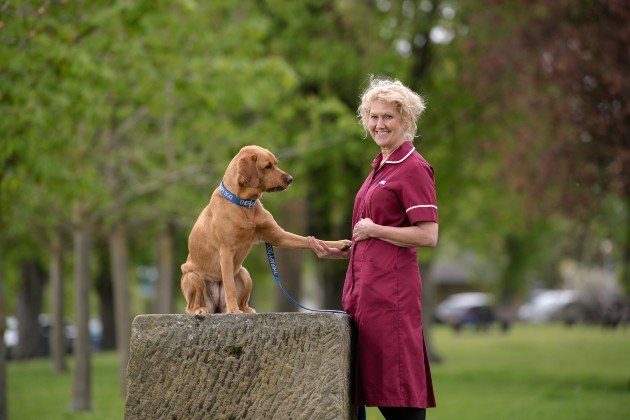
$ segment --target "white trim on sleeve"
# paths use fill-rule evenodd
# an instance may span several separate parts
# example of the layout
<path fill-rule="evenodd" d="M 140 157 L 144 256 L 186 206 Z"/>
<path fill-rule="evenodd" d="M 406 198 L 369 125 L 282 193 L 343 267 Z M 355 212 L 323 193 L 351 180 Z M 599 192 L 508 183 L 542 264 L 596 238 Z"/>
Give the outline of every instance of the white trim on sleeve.
<path fill-rule="evenodd" d="M 416 205 L 411 207 L 410 206 L 407 210 L 406 208 L 406 212 L 408 212 L 411 210 L 418 208 L 435 208 L 436 210 L 438 209 L 437 206 L 433 205 Z"/>

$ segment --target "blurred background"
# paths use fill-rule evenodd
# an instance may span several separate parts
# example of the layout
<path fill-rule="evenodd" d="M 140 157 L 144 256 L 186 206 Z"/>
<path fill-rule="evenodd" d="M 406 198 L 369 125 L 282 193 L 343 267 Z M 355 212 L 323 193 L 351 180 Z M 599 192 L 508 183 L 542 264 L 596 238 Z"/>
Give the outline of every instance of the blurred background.
<path fill-rule="evenodd" d="M 420 122 L 416 147 L 435 169 L 440 221 L 439 247 L 418 252 L 423 280 L 423 309 L 432 360 L 448 363 L 430 329 L 466 334 L 493 329 L 516 335 L 517 325 L 558 323 L 579 328 L 628 328 L 630 306 L 630 3 L 623 0 L 475 0 L 314 0 L 26 1 L 0 3 L 0 333 L 0 420 L 7 417 L 7 370 L 29 359 L 47 357 L 55 375 L 69 375 L 66 407 L 76 413 L 92 409 L 92 357 L 102 352 L 116 366 L 123 395 L 131 321 L 136 314 L 185 312 L 179 282 L 190 229 L 220 181 L 228 162 L 243 145 L 258 144 L 273 151 L 295 180 L 289 191 L 265 195 L 262 201 L 286 230 L 325 239 L 349 238 L 353 199 L 378 150 L 355 117 L 359 96 L 372 74 L 397 78 L 426 97 L 428 107 Z M 276 251 L 283 286 L 302 303 L 315 308 L 338 308 L 347 262 L 317 260 L 310 251 Z M 260 312 L 297 310 L 277 290 L 262 246 L 255 246 L 245 264 L 255 279 L 251 305 Z"/>

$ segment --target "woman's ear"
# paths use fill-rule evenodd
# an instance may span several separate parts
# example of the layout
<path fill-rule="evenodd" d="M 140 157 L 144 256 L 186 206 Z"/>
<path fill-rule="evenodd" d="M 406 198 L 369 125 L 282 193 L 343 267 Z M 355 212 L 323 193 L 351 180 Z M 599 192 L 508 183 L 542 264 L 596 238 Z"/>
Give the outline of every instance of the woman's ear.
<path fill-rule="evenodd" d="M 252 155 L 247 155 L 240 158 L 237 163 L 237 174 L 239 178 L 238 180 L 240 185 L 246 184 L 251 187 L 254 188 L 258 187 L 259 181 L 258 171 L 256 166 L 257 158 L 257 154 L 250 154 Z"/>

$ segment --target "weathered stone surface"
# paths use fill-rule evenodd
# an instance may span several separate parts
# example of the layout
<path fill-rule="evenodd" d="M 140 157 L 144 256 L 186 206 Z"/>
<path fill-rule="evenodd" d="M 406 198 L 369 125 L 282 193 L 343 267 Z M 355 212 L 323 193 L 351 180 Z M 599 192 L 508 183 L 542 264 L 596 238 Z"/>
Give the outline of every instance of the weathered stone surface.
<path fill-rule="evenodd" d="M 344 419 L 357 418 L 351 401 L 352 367 L 352 323 L 348 315 L 328 313 L 265 313 L 259 314 L 194 316 L 188 315 L 140 315 L 133 321 L 130 358 L 127 371 L 128 396 L 126 402 L 125 419 L 157 419 L 180 420 L 207 419 Z"/>

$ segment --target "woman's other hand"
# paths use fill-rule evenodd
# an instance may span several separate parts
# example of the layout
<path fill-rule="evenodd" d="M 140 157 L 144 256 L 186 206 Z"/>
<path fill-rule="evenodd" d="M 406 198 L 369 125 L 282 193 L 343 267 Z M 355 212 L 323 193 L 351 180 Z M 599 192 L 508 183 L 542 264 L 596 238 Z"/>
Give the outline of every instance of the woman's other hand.
<path fill-rule="evenodd" d="M 356 223 L 353 232 L 353 240 L 357 242 L 368 239 L 373 236 L 373 228 L 377 225 L 369 218 L 364 218 Z"/>

